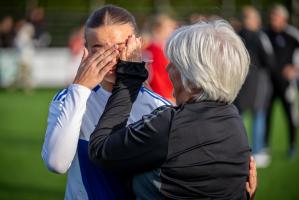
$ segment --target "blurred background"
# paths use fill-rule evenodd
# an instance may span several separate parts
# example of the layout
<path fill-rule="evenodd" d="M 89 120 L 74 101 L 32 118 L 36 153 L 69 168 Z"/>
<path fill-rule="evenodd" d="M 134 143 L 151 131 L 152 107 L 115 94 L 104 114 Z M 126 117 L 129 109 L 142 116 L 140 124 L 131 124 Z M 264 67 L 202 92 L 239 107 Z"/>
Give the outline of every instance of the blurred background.
<path fill-rule="evenodd" d="M 260 0 L 141 0 L 137 1 L 129 0 L 17 0 L 0 0 L 0 169 L 0 199 L 63 199 L 66 179 L 66 175 L 59 175 L 48 172 L 41 159 L 41 149 L 46 128 L 48 108 L 51 101 L 56 92 L 70 84 L 75 76 L 81 57 L 84 44 L 83 27 L 88 15 L 95 9 L 106 4 L 113 4 L 125 8 L 135 15 L 143 41 L 144 60 L 154 60 L 150 68 L 149 88 L 172 101 L 172 88 L 164 69 L 168 62 L 162 52 L 165 41 L 171 32 L 177 27 L 203 20 L 221 18 L 227 19 L 242 38 L 251 56 L 252 68 L 236 102 L 244 119 L 252 149 L 258 164 L 258 187 L 256 199 L 279 199 L 294 200 L 299 199 L 299 192 L 297 182 L 299 178 L 299 159 L 296 146 L 298 100 L 299 55 L 297 49 L 299 42 L 299 0 Z M 292 59 L 286 65 L 283 54 L 289 55 Z M 280 85 L 287 85 L 281 89 Z M 156 64 L 156 60 L 162 61 Z"/>

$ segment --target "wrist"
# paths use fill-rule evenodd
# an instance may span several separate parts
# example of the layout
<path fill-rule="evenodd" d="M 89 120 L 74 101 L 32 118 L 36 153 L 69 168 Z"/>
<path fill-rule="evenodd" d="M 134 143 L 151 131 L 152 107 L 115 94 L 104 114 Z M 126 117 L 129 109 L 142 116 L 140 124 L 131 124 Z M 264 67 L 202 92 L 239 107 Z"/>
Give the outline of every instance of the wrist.
<path fill-rule="evenodd" d="M 120 60 L 117 65 L 116 72 L 117 78 L 123 78 L 138 79 L 142 80 L 143 83 L 148 77 L 148 72 L 146 68 L 145 67 L 145 62 L 141 61 L 142 62 L 138 62 L 126 61 Z"/>
<path fill-rule="evenodd" d="M 74 85 L 78 85 L 86 88 L 90 90 L 92 90 L 94 87 L 89 84 L 87 84 L 83 82 L 77 81 L 75 79 L 75 82 L 74 80 L 72 84 Z"/>
<path fill-rule="evenodd" d="M 87 86 L 86 86 L 83 84 L 77 82 L 73 82 L 70 86 L 70 88 L 75 88 L 73 89 L 79 90 L 83 92 L 87 92 L 85 93 L 92 92 L 90 91 L 94 88 L 91 88 Z"/>

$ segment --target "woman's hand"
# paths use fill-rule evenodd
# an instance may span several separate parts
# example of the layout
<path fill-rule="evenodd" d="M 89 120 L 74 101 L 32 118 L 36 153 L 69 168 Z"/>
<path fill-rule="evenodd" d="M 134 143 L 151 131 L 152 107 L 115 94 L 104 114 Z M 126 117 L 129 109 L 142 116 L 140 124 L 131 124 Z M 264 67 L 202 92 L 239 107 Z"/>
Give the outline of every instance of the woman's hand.
<path fill-rule="evenodd" d="M 79 67 L 75 78 L 73 82 L 75 84 L 79 84 L 91 89 L 93 88 L 102 81 L 107 72 L 112 69 L 113 66 L 117 64 L 117 59 L 116 59 L 119 54 L 119 52 L 115 46 L 105 46 L 90 56 L 86 48 L 84 48 L 83 56 Z"/>
<path fill-rule="evenodd" d="M 120 59 L 124 61 L 135 62 L 142 62 L 141 42 L 141 38 L 136 38 L 135 35 L 133 35 L 129 37 L 126 43 L 126 45 L 121 51 L 120 55 Z"/>
<path fill-rule="evenodd" d="M 256 192 L 257 186 L 257 174 L 256 165 L 253 157 L 251 155 L 250 159 L 249 168 L 249 172 L 248 181 L 246 183 L 246 190 L 249 194 L 250 196 L 250 200 L 253 200 Z"/>
<path fill-rule="evenodd" d="M 282 71 L 282 74 L 285 79 L 289 81 L 293 80 L 297 78 L 299 74 L 299 71 L 297 67 L 293 65 L 289 64 L 285 66 L 284 67 Z"/>

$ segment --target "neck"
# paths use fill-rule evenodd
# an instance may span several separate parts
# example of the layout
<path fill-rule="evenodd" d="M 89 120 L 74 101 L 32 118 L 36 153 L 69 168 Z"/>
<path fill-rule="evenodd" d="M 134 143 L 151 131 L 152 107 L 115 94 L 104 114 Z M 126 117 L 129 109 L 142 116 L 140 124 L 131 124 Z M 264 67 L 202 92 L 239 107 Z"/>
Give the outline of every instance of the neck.
<path fill-rule="evenodd" d="M 272 26 L 272 29 L 276 32 L 281 32 L 285 30 L 287 26 L 287 24 L 282 24 L 278 26 Z"/>
<path fill-rule="evenodd" d="M 185 90 L 180 91 L 178 95 L 176 95 L 176 101 L 177 105 L 179 105 L 187 102 L 194 98 L 194 95 L 199 94 L 203 94 L 203 93 L 202 89 L 191 89 L 191 92 L 188 92 Z"/>
<path fill-rule="evenodd" d="M 192 96 L 192 94 L 186 92 L 182 92 L 178 94 L 175 99 L 176 99 L 176 104 L 179 105 L 180 105 L 187 102 Z"/>
<path fill-rule="evenodd" d="M 106 91 L 111 92 L 112 92 L 113 87 L 113 83 L 108 82 L 104 80 L 101 82 L 101 85 Z"/>

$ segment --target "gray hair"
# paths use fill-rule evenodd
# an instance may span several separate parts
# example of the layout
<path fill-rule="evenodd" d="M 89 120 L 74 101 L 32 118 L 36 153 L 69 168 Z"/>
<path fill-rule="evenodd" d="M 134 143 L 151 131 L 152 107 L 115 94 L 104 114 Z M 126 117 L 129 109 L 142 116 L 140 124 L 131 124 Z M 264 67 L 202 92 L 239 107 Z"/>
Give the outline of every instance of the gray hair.
<path fill-rule="evenodd" d="M 180 73 L 184 88 L 189 92 L 200 89 L 200 93 L 195 95 L 195 101 L 207 100 L 218 101 L 229 103 L 233 102 L 246 78 L 249 68 L 250 60 L 249 55 L 240 37 L 236 34 L 231 26 L 224 20 L 213 20 L 215 21 L 201 22 L 188 26 L 181 27 L 175 31 L 167 41 L 165 52 L 170 62 L 177 68 Z"/>
<path fill-rule="evenodd" d="M 271 11 L 272 12 L 276 12 L 283 16 L 285 19 L 289 19 L 289 13 L 286 7 L 280 4 L 276 4 L 272 6 Z"/>

